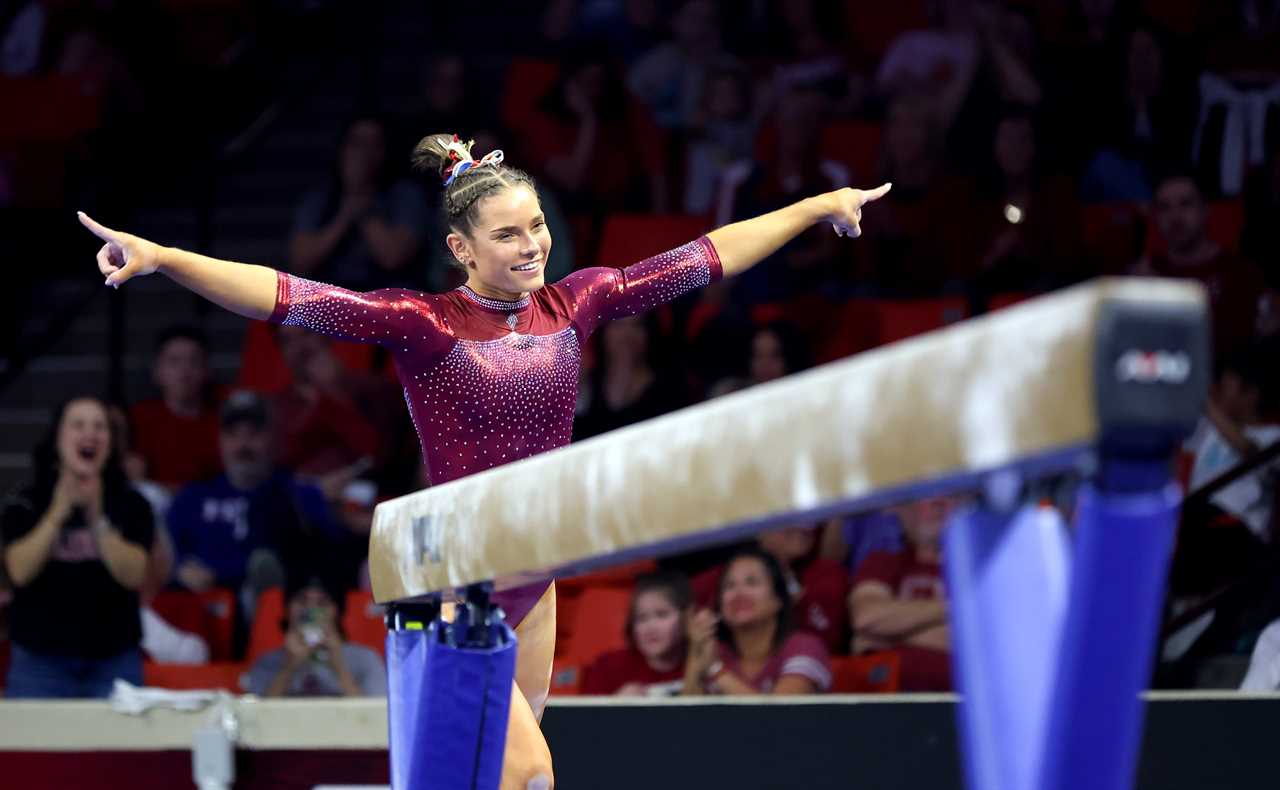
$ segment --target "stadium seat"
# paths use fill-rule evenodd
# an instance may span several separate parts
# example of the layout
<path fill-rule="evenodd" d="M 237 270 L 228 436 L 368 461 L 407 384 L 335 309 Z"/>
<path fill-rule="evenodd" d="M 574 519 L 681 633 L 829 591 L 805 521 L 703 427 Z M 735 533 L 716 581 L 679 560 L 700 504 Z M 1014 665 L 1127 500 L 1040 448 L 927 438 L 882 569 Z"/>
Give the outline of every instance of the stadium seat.
<path fill-rule="evenodd" d="M 211 660 L 216 661 L 226 661 L 232 658 L 236 609 L 236 597 L 233 591 L 225 588 L 214 588 L 197 594 L 206 615 L 207 629 L 205 637 L 209 647 Z"/>
<path fill-rule="evenodd" d="M 272 325 L 262 321 L 249 322 L 242 345 L 241 358 L 241 370 L 236 385 L 264 393 L 274 393 L 282 391 L 291 385 L 293 380 L 291 372 L 286 364 Z M 373 370 L 376 345 L 330 340 L 330 348 L 337 359 L 349 370 L 357 372 L 367 372 Z"/>
<path fill-rule="evenodd" d="M 1105 273 L 1117 273 L 1123 271 L 1138 258 L 1140 240 L 1145 223 L 1142 205 L 1130 202 L 1108 202 L 1082 205 L 1081 211 L 1083 239 L 1087 253 L 1098 262 L 1097 269 Z"/>
<path fill-rule="evenodd" d="M 849 120 L 829 122 L 823 129 L 819 147 L 822 157 L 838 162 L 849 168 L 853 185 L 866 184 L 871 187 L 880 171 L 878 163 L 882 128 L 880 124 Z"/>
<path fill-rule="evenodd" d="M 877 321 L 877 344 L 887 344 L 938 329 L 966 318 L 968 313 L 967 303 L 963 297 L 943 297 L 931 299 L 903 300 L 878 300 L 873 303 Z"/>
<path fill-rule="evenodd" d="M 893 693 L 899 691 L 900 675 L 900 659 L 897 653 L 890 651 L 886 651 L 855 656 L 836 656 L 831 659 L 831 667 L 833 679 L 832 693 Z"/>
<path fill-rule="evenodd" d="M 281 625 L 286 615 L 284 601 L 283 588 L 273 587 L 262 592 L 258 599 L 250 632 L 249 644 L 246 653 L 246 660 L 250 664 L 262 655 L 283 646 L 284 634 Z"/>
<path fill-rule="evenodd" d="M 383 618 L 384 610 L 382 606 L 374 602 L 371 591 L 365 590 L 348 591 L 343 618 L 343 628 L 347 641 L 365 646 L 384 655 L 385 651 L 387 630 Z"/>
<path fill-rule="evenodd" d="M 631 593 L 630 587 L 601 586 L 586 589 L 582 592 L 573 608 L 570 629 L 564 641 L 564 651 L 558 649 L 552 672 L 552 694 L 577 694 L 583 670 L 602 654 L 626 646 L 624 631 L 630 605 Z"/>

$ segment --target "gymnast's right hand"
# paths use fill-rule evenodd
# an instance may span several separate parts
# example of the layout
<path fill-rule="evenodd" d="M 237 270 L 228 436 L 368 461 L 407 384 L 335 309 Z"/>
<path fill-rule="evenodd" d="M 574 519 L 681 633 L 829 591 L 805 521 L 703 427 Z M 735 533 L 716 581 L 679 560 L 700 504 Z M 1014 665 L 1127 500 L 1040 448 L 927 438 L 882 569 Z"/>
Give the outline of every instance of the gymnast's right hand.
<path fill-rule="evenodd" d="M 98 223 L 82 212 L 77 212 L 80 222 L 105 243 L 96 256 L 100 271 L 106 278 L 106 285 L 118 288 L 120 284 L 134 277 L 154 273 L 159 266 L 162 247 L 149 241 L 133 235 L 110 229 Z"/>

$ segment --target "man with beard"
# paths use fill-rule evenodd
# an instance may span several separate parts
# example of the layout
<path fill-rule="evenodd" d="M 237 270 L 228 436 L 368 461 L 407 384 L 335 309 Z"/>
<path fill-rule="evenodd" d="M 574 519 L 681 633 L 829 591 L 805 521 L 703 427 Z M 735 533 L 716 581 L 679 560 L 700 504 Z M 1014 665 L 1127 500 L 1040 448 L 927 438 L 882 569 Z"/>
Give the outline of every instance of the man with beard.
<path fill-rule="evenodd" d="M 266 402 L 253 391 L 241 390 L 230 394 L 221 412 L 220 448 L 225 472 L 213 479 L 188 485 L 177 494 L 168 514 L 168 526 L 173 538 L 177 581 L 183 587 L 199 592 L 218 585 L 241 593 L 241 604 L 249 611 L 256 592 L 281 580 L 281 560 L 286 560 L 303 544 L 333 539 L 342 532 L 335 524 L 319 488 L 296 480 L 290 471 L 276 466 L 271 437 L 270 415 Z"/>

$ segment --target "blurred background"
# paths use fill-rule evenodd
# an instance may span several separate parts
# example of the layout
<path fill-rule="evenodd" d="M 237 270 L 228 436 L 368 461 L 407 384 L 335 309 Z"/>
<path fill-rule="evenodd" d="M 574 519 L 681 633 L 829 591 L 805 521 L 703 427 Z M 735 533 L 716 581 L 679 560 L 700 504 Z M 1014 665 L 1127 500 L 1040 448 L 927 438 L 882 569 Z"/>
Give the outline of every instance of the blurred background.
<path fill-rule="evenodd" d="M 1202 281 L 1212 301 L 1216 372 L 1204 423 L 1186 447 L 1179 472 L 1190 493 L 1172 577 L 1159 686 L 1276 688 L 1280 683 L 1280 603 L 1275 545 L 1276 345 L 1280 322 L 1280 3 L 1275 0 L 566 0 L 448 4 L 402 0 L 0 0 L 0 234 L 8 252 L 0 298 L 0 488 L 13 492 L 40 475 L 42 437 L 56 445 L 71 417 L 58 404 L 89 395 L 110 418 L 112 447 L 155 518 L 142 636 L 149 682 L 278 693 L 352 693 L 351 687 L 279 680 L 286 637 L 316 623 L 339 623 L 342 640 L 361 647 L 367 693 L 378 693 L 383 630 L 363 561 L 373 505 L 423 486 L 418 444 L 385 354 L 227 315 L 157 276 L 105 290 L 93 262 L 98 243 L 76 223 L 75 210 L 155 241 L 365 290 L 392 285 L 442 292 L 459 284 L 445 258 L 438 182 L 408 172 L 410 148 L 426 133 L 454 132 L 537 177 L 554 242 L 547 279 L 590 265 L 625 266 L 712 229 L 833 188 L 894 182 L 888 198 L 866 209 L 862 238 L 850 242 L 818 226 L 748 273 L 596 333 L 582 374 L 575 439 L 595 434 L 978 315 L 1099 275 L 1154 275 Z M 738 546 L 562 582 L 555 693 L 678 693 L 690 604 L 717 609 L 724 576 L 756 563 L 782 584 L 774 590 L 811 666 L 812 691 L 906 691 L 950 688 L 937 532 L 955 501 L 939 501 L 793 528 Z M 943 631 L 908 638 L 876 628 L 877 598 L 933 601 Z M 361 227 L 370 216 L 400 232 L 397 245 L 374 245 Z M 0 624 L 13 595 L 0 585 Z M 1070 508 L 1052 491 L 1044 506 Z"/>

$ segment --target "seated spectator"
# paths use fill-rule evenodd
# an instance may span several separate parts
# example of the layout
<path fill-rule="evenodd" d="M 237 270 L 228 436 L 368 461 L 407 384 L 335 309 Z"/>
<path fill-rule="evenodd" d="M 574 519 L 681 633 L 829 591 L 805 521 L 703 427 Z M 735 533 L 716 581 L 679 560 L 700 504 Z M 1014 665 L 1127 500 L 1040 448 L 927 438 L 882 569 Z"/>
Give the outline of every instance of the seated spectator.
<path fill-rule="evenodd" d="M 5 692 L 10 698 L 107 697 L 117 677 L 139 685 L 143 682 L 138 589 L 144 582 L 155 524 L 147 500 L 130 488 L 111 429 L 106 404 L 94 397 L 78 397 L 58 408 L 51 431 L 33 452 L 35 479 L 9 499 L 0 518 L 5 570 L 13 588 L 10 633 L 13 645 Z"/>
<path fill-rule="evenodd" d="M 683 685 L 687 643 L 687 613 L 693 601 L 688 580 L 681 574 L 658 572 L 637 579 L 626 628 L 627 648 L 607 653 L 594 661 L 584 672 L 582 690 L 584 694 L 635 696 L 670 696 L 678 693 Z"/>
<path fill-rule="evenodd" d="M 164 331 L 158 338 L 152 376 L 161 397 L 139 402 L 130 411 L 133 449 L 142 461 L 141 476 L 173 490 L 188 483 L 216 475 L 222 469 L 218 447 L 218 394 L 208 372 L 208 340 L 202 331 L 193 327 L 174 327 Z"/>
<path fill-rule="evenodd" d="M 393 416 L 404 408 L 388 398 L 389 385 L 383 377 L 358 373 L 347 369 L 335 355 L 326 339 L 301 327 L 281 326 L 276 331 L 284 361 L 292 374 L 291 386 L 274 397 L 273 404 L 281 463 L 300 474 L 318 479 L 334 473 L 345 478 L 325 491 L 335 500 L 346 482 L 358 475 L 346 475 L 347 470 L 369 470 L 384 456 L 383 439 L 396 426 Z"/>
<path fill-rule="evenodd" d="M 1071 181 L 1047 172 L 1033 117 L 1020 107 L 1007 108 L 997 122 L 990 149 L 991 165 L 981 196 L 977 201 L 971 226 L 948 244 L 954 249 L 962 248 L 967 238 L 973 246 L 962 253 L 969 260 L 954 260 L 957 267 L 954 276 L 965 283 L 984 309 L 988 298 L 1003 291 L 1038 291 L 1086 277 L 1091 273 L 1082 263 L 1081 217 Z"/>
<path fill-rule="evenodd" d="M 722 43 L 718 4 L 709 0 L 684 0 L 670 18 L 671 38 L 641 56 L 631 67 L 627 78 L 628 86 L 634 95 L 649 106 L 657 123 L 669 129 L 682 129 L 688 126 L 702 103 L 702 97 L 709 70 L 731 60 Z"/>
<path fill-rule="evenodd" d="M 852 577 L 868 554 L 879 551 L 894 553 L 900 552 L 903 548 L 902 529 L 899 516 L 891 509 L 855 514 L 830 520 L 825 523 L 821 545 L 821 555 L 825 558 L 841 564 Z"/>
<path fill-rule="evenodd" d="M 523 154 L 534 171 L 545 175 L 546 180 L 560 194 L 568 211 L 598 214 L 609 211 L 666 211 L 665 141 L 647 109 L 630 95 L 615 64 L 603 54 L 580 53 L 564 63 L 560 77 L 520 128 L 513 130 L 524 138 Z"/>
<path fill-rule="evenodd" d="M 776 559 L 783 573 L 790 602 L 789 621 L 795 630 L 808 632 L 820 637 L 829 652 L 842 652 L 847 646 L 847 611 L 845 601 L 848 574 L 840 564 L 818 556 L 818 527 L 802 525 L 764 532 L 758 539 L 759 547 Z M 723 574 L 723 568 L 716 568 L 699 575 L 693 582 L 696 601 L 701 605 L 713 601 Z"/>
<path fill-rule="evenodd" d="M 891 649 L 901 657 L 901 687 L 903 691 L 946 691 L 951 689 L 950 666 L 950 638 L 941 557 L 941 531 L 954 502 L 949 497 L 915 502 L 900 509 L 907 546 L 899 553 L 873 552 L 862 562 L 853 580 L 849 601 L 850 619 L 854 628 L 853 655 Z"/>
<path fill-rule="evenodd" d="M 1240 688 L 1241 691 L 1262 693 L 1270 693 L 1280 691 L 1280 619 L 1268 625 L 1260 634 L 1254 648 L 1246 675 Z"/>
<path fill-rule="evenodd" d="M 386 152 L 388 131 L 381 120 L 363 116 L 349 124 L 342 137 L 334 173 L 327 187 L 307 193 L 296 210 L 289 253 L 290 269 L 294 274 L 363 291 L 390 286 L 416 286 L 424 280 L 419 254 L 423 243 L 422 230 L 428 217 L 426 201 L 418 187 L 406 179 L 395 179 L 393 165 Z"/>
<path fill-rule="evenodd" d="M 1166 250 L 1143 258 L 1133 268 L 1133 274 L 1196 280 L 1207 288 L 1212 315 L 1214 345 L 1219 357 L 1229 356 L 1233 350 L 1249 344 L 1256 334 L 1259 308 L 1264 298 L 1264 282 L 1260 271 L 1254 264 L 1227 251 L 1208 235 L 1208 206 L 1199 185 L 1189 174 L 1175 173 L 1158 180 L 1152 214 L 1154 224 Z"/>
<path fill-rule="evenodd" d="M 751 338 L 750 351 L 747 367 L 748 380 L 753 385 L 775 380 L 807 368 L 809 364 L 809 352 L 802 338 L 792 325 L 782 322 L 773 322 L 756 329 Z"/>
<path fill-rule="evenodd" d="M 1280 462 L 1273 462 L 1242 477 L 1214 494 L 1207 503 L 1192 497 L 1184 509 L 1170 585 L 1177 594 L 1204 594 L 1240 576 L 1265 552 L 1264 545 L 1272 542 L 1273 505 L 1277 494 L 1276 480 Z M 1280 425 L 1263 423 L 1262 416 L 1267 372 L 1263 359 L 1250 350 L 1235 353 L 1223 361 L 1206 403 L 1205 414 L 1184 447 L 1194 455 L 1188 489 L 1192 493 L 1249 456 L 1280 440 Z"/>
<path fill-rule="evenodd" d="M 611 322 L 603 328 L 600 346 L 602 353 L 593 373 L 592 380 L 579 399 L 577 417 L 574 422 L 574 440 L 583 439 L 661 415 L 680 407 L 684 400 L 682 394 L 669 376 L 659 369 L 658 362 L 663 356 L 656 353 L 657 339 L 651 316 L 635 316 Z"/>
<path fill-rule="evenodd" d="M 711 211 L 722 174 L 729 165 L 752 155 L 759 122 L 754 106 L 749 72 L 744 67 L 720 66 L 708 71 L 700 102 L 688 122 L 685 170 L 684 211 L 690 214 L 707 214 Z"/>
<path fill-rule="evenodd" d="M 747 548 L 736 554 L 726 565 L 718 590 L 715 611 L 702 609 L 690 618 L 688 630 L 689 644 L 684 677 L 683 693 L 688 695 L 713 694 L 765 694 L 784 695 L 807 694 L 829 690 L 832 681 L 827 652 L 818 636 L 790 629 L 790 597 L 783 570 L 771 554 L 757 548 Z"/>
<path fill-rule="evenodd" d="M 286 634 L 284 646 L 261 656 L 249 670 L 246 683 L 248 692 L 263 697 L 301 696 L 380 696 L 386 694 L 386 673 L 380 656 L 370 648 L 345 641 L 340 624 L 345 589 L 317 576 L 300 571 L 291 574 L 286 588 L 287 620 L 280 625 Z"/>
<path fill-rule="evenodd" d="M 822 125 L 829 111 L 829 101 L 819 88 L 794 86 L 779 99 L 771 132 L 775 144 L 762 161 L 742 160 L 725 169 L 716 209 L 716 226 L 722 226 L 741 219 L 766 213 L 790 204 L 808 195 L 819 194 L 848 186 L 851 178 L 847 167 L 836 161 L 822 158 L 819 147 Z M 734 278 L 733 289 L 737 299 L 749 304 L 784 301 L 800 294 L 820 290 L 832 280 L 840 247 L 838 238 L 827 224 L 819 223 L 782 248 L 762 264 Z"/>
<path fill-rule="evenodd" d="M 232 394 L 223 406 L 220 442 L 225 473 L 211 480 L 190 484 L 178 493 L 169 510 L 168 524 L 175 548 L 176 580 L 183 587 L 198 592 L 217 586 L 241 592 L 241 610 L 252 611 L 257 592 L 280 581 L 280 553 L 295 540 L 327 541 L 342 533 L 333 521 L 322 492 L 316 487 L 299 481 L 275 464 L 269 408 L 258 394 L 243 389 Z"/>

